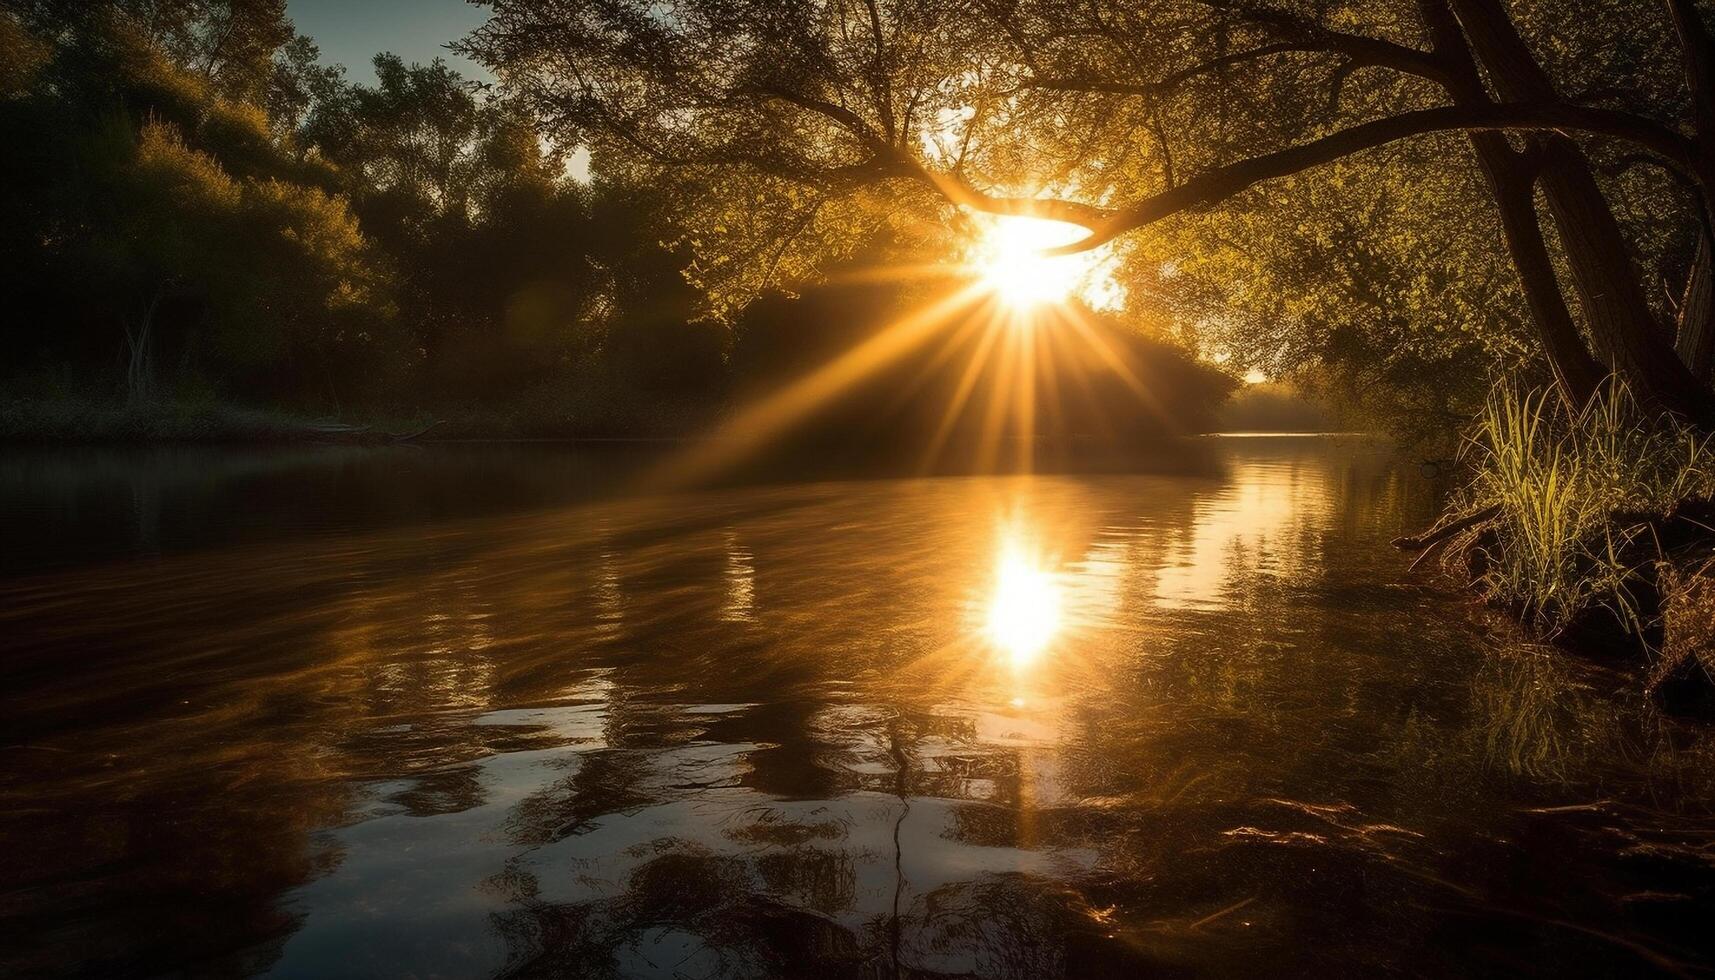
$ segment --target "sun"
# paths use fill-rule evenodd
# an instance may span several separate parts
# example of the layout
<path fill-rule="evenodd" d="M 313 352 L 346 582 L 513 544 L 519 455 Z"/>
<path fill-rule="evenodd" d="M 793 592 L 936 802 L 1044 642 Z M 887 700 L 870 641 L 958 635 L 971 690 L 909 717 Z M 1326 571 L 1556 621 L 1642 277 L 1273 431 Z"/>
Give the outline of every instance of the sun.
<path fill-rule="evenodd" d="M 1043 254 L 1046 250 L 1071 243 L 1089 233 L 1083 228 L 1062 222 L 1022 217 L 1002 217 L 993 220 L 975 249 L 972 259 L 985 287 L 1007 306 L 1020 311 L 1065 301 L 1086 286 L 1094 267 L 1092 260 L 1084 255 L 1052 256 Z"/>

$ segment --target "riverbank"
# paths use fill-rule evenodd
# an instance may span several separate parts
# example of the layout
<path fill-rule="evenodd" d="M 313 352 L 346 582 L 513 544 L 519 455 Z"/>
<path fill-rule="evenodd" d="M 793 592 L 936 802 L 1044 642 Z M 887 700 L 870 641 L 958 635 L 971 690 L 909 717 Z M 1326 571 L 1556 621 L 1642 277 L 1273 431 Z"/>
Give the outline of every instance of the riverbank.
<path fill-rule="evenodd" d="M 1640 658 L 1644 688 L 1664 704 L 1715 709 L 1715 559 L 1715 439 L 1670 417 L 1643 410 L 1624 385 L 1613 384 L 1581 411 L 1572 411 L 1550 392 L 1502 385 L 1491 394 L 1468 439 L 1468 479 L 1451 499 L 1446 517 L 1432 530 L 1395 540 L 1397 547 L 1422 553 L 1413 568 L 1438 559 L 1441 569 L 1540 638 L 1576 652 L 1613 659 Z"/>
<path fill-rule="evenodd" d="M 208 402 L 157 401 L 133 405 L 84 399 L 0 398 L 0 442 L 25 445 L 230 444 L 305 444 L 328 443 L 379 444 L 425 440 L 479 440 L 553 439 L 568 440 L 643 440 L 683 438 L 697 430 L 718 408 L 706 402 L 663 401 L 648 406 L 625 404 L 594 410 L 562 405 L 552 406 L 524 404 L 499 409 L 403 410 L 326 417 Z"/>
<path fill-rule="evenodd" d="M 601 444 L 675 444 L 707 438 L 743 441 L 742 433 L 721 428 L 735 414 L 735 400 L 722 394 L 675 395 L 595 389 L 569 392 L 529 392 L 505 404 L 383 410 L 328 416 L 253 408 L 212 401 L 159 400 L 137 404 L 64 396 L 49 398 L 0 395 L 0 444 L 20 446 L 105 446 L 204 445 L 213 446 L 372 445 L 439 442 L 555 442 Z M 929 433 L 914 421 L 848 408 L 810 412 L 763 451 L 739 451 L 779 463 L 800 459 L 818 467 L 833 465 L 883 466 L 890 472 L 916 472 L 924 467 Z M 1187 438 L 1211 435 L 1212 417 L 1137 427 L 1127 431 L 1036 433 L 1033 464 L 1054 471 L 1125 471 L 1135 468 L 1140 450 L 1150 451 L 1149 468 L 1163 465 L 1155 452 L 1171 445 L 1178 459 L 1205 457 Z M 994 436 L 967 429 L 941 437 L 931 468 L 938 472 L 986 472 L 995 467 L 1006 469 L 1020 457 L 1018 435 L 999 436 L 1000 458 L 979 448 Z"/>

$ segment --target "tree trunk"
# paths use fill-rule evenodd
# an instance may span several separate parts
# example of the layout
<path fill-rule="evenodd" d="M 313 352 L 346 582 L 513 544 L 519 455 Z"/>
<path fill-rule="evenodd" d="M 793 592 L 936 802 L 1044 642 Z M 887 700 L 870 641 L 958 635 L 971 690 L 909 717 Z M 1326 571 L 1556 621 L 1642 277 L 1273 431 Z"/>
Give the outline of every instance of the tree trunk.
<path fill-rule="evenodd" d="M 1469 136 L 1497 207 L 1505 241 L 1545 353 L 1564 399 L 1573 409 L 1583 408 L 1608 373 L 1591 355 L 1571 316 L 1544 239 L 1535 204 L 1535 171 L 1502 134 L 1480 131 Z M 1419 0 L 1419 8 L 1435 53 L 1447 70 L 1446 85 L 1457 104 L 1477 104 L 1489 100 L 1459 25 L 1444 0 Z"/>
<path fill-rule="evenodd" d="M 1703 153 L 1708 154 L 1707 140 L 1715 136 L 1715 43 L 1695 6 L 1694 0 L 1668 0 L 1667 4 L 1680 42 L 1685 64 L 1686 81 L 1692 97 L 1695 123 L 1700 139 L 1704 142 Z"/>
<path fill-rule="evenodd" d="M 1582 152 L 1567 138 L 1555 136 L 1545 141 L 1542 180 L 1547 200 L 1569 258 L 1580 299 L 1597 342 L 1614 367 L 1642 399 L 1704 424 L 1715 424 L 1715 397 L 1687 366 L 1670 343 L 1667 331 L 1651 316 L 1629 251 L 1611 210 Z"/>
<path fill-rule="evenodd" d="M 1709 233 L 1706 229 L 1700 234 L 1698 247 L 1680 310 L 1676 346 L 1681 359 L 1695 376 L 1707 384 L 1715 381 L 1715 259 Z"/>
<path fill-rule="evenodd" d="M 153 327 L 157 312 L 165 291 L 164 287 L 157 289 L 146 305 L 135 327 L 127 325 L 126 336 L 130 353 L 127 369 L 127 404 L 134 405 L 149 401 L 153 396 L 154 367 L 153 362 Z"/>
<path fill-rule="evenodd" d="M 1712 149 L 1715 145 L 1715 44 L 1693 0 L 1666 0 L 1682 49 L 1687 87 L 1691 95 L 1699 148 L 1699 166 L 1705 176 L 1702 185 L 1704 213 L 1697 249 L 1680 310 L 1676 342 L 1677 352 L 1694 376 L 1706 384 L 1715 383 L 1715 296 L 1715 243 L 1710 242 L 1711 229 L 1715 227 L 1715 210 L 1708 198 L 1710 184 L 1706 176 L 1715 171 Z"/>
<path fill-rule="evenodd" d="M 1538 139 L 1541 184 L 1573 273 L 1573 285 L 1598 351 L 1643 400 L 1707 424 L 1715 424 L 1715 394 L 1692 374 L 1669 343 L 1666 330 L 1651 315 L 1639 277 L 1623 235 L 1581 149 L 1567 137 L 1554 135 Z M 1451 0 L 1467 39 L 1503 100 L 1524 102 L 1556 100 L 1555 88 L 1497 0 Z"/>
<path fill-rule="evenodd" d="M 1487 178 L 1500 216 L 1504 236 L 1544 349 L 1565 401 L 1574 409 L 1582 408 L 1595 393 L 1608 372 L 1592 357 L 1568 309 L 1545 242 L 1536 209 L 1534 169 L 1497 134 L 1487 133 L 1472 135 L 1479 162 Z"/>

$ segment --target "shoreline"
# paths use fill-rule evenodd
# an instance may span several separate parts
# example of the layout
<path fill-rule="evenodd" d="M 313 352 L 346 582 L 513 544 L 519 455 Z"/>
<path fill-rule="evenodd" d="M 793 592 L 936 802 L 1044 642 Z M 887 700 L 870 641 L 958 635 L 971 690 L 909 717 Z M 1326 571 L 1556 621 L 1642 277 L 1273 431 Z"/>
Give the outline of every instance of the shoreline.
<path fill-rule="evenodd" d="M 166 446 L 232 446 L 526 444 L 641 446 L 679 446 L 710 438 L 693 427 L 675 431 L 618 432 L 579 428 L 574 420 L 543 420 L 484 413 L 381 412 L 355 421 L 217 404 L 158 403 L 128 406 L 78 400 L 0 400 L 0 447 L 16 448 Z M 1168 433 L 1140 442 L 1141 446 L 1181 440 L 1235 440 L 1275 438 L 1389 438 L 1385 433 L 1359 431 L 1245 430 Z M 1085 436 L 1057 443 L 1045 436 L 1039 442 L 1046 447 L 1100 448 Z M 721 414 L 728 406 L 717 406 L 700 416 L 700 427 L 707 427 L 709 416 Z"/>

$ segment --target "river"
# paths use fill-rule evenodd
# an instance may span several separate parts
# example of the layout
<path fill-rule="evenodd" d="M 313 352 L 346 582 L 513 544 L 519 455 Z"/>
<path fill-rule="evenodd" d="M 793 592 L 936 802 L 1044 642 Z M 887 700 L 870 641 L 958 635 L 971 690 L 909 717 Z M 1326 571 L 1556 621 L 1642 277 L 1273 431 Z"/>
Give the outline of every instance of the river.
<path fill-rule="evenodd" d="M 4 715 L 0 974 L 53 975 L 840 977 L 1650 975 L 1715 971 L 1715 741 L 1707 727 L 1650 710 L 1628 670 L 1525 644 L 1386 545 L 1434 517 L 1438 489 L 1379 440 L 1310 437 L 1203 440 L 1197 466 L 1144 460 L 1134 473 L 767 482 L 694 492 L 630 494 L 630 457 L 558 446 L 7 452 L 0 456 L 0 669 Z"/>

